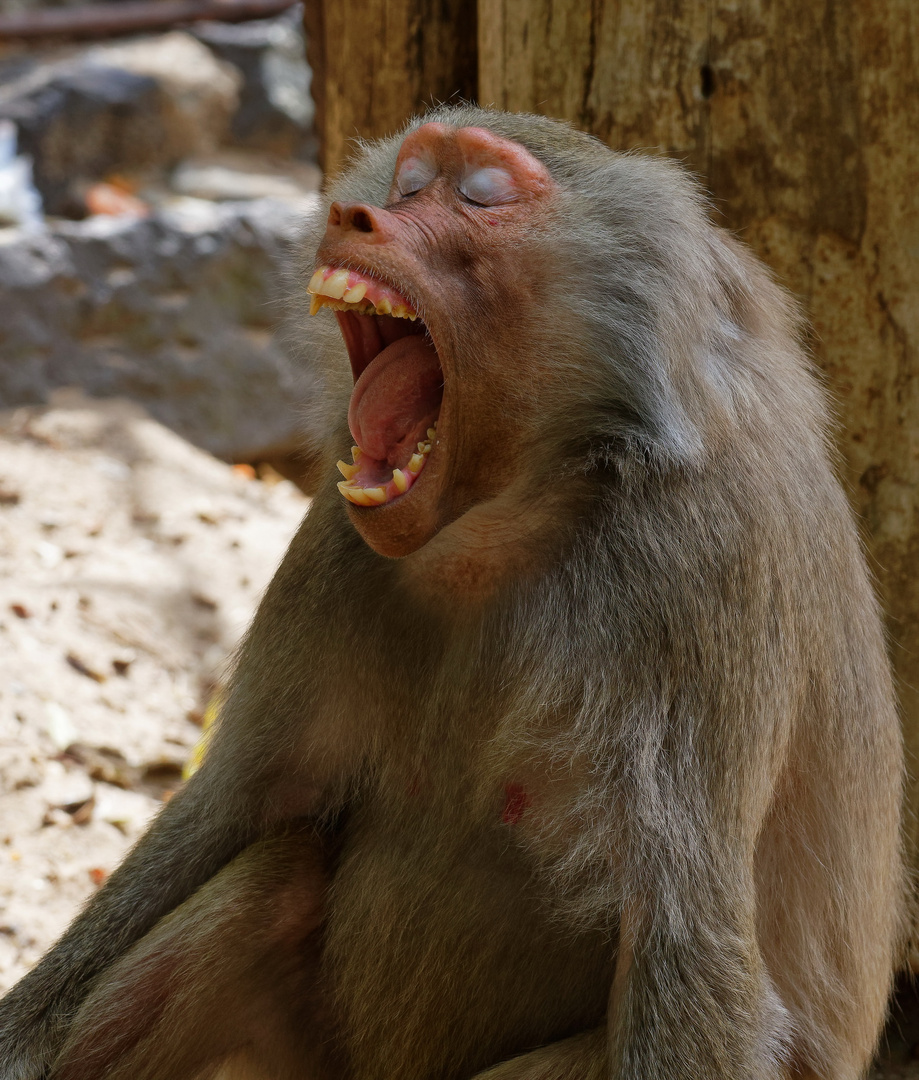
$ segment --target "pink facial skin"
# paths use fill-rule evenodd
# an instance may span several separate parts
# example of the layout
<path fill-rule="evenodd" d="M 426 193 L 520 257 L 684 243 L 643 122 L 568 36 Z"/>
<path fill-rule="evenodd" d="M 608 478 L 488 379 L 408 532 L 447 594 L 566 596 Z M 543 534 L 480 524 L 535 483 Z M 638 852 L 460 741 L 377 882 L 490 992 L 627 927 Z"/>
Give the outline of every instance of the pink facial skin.
<path fill-rule="evenodd" d="M 439 176 L 447 174 L 458 192 L 473 205 L 480 207 L 499 207 L 548 195 L 556 187 L 545 167 L 522 147 L 481 128 L 469 127 L 457 130 L 441 123 L 428 123 L 413 132 L 404 140 L 397 160 L 392 195 L 404 198 L 422 191 Z"/>
<path fill-rule="evenodd" d="M 398 149 L 391 187 L 382 204 L 341 200 L 331 204 L 326 232 L 317 254 L 317 266 L 347 269 L 341 301 L 334 303 L 356 380 L 348 416 L 354 440 L 366 453 L 353 465 L 341 462 L 351 520 L 372 549 L 391 558 L 412 554 L 469 509 L 494 497 L 511 481 L 517 461 L 513 432 L 526 430 L 539 406 L 538 395 L 521 398 L 519 369 L 505 360 L 521 352 L 538 355 L 538 321 L 530 318 L 532 304 L 539 313 L 553 286 L 523 252 L 538 251 L 546 222 L 553 219 L 560 189 L 545 166 L 521 144 L 478 127 L 457 128 L 433 121 L 408 134 Z M 416 341 L 394 342 L 398 320 L 380 312 L 375 293 L 364 293 L 366 307 L 344 300 L 343 294 L 362 279 L 384 283 L 414 308 Z M 404 469 L 414 437 L 431 446 L 420 471 L 393 484 L 391 469 Z M 488 362 L 487 383 L 473 374 Z M 482 448 L 505 446 L 498 458 Z M 426 439 L 428 429 L 436 427 L 436 438 Z"/>

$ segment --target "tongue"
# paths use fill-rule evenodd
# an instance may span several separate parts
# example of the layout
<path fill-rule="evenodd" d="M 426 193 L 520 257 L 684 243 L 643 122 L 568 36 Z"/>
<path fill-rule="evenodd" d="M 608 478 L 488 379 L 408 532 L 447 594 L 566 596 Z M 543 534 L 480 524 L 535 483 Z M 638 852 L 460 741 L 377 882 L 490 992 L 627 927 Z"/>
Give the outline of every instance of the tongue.
<path fill-rule="evenodd" d="M 354 387 L 349 410 L 349 426 L 356 442 L 363 452 L 378 461 L 384 461 L 393 468 L 406 466 L 419 441 L 425 441 L 427 429 L 437 420 L 443 392 L 443 376 L 434 347 L 418 335 L 409 335 L 398 339 L 381 351 L 363 372 Z"/>

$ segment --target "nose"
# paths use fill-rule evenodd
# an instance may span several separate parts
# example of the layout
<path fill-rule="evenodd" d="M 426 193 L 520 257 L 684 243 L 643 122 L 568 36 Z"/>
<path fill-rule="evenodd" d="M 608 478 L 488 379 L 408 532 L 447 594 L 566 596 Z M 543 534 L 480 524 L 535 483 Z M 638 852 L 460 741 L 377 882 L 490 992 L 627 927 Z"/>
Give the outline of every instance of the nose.
<path fill-rule="evenodd" d="M 389 240 L 391 232 L 386 211 L 363 203 L 353 202 L 341 202 L 335 201 L 330 208 L 327 229 L 327 233 L 350 234 L 348 239 L 368 243 L 377 243 Z"/>

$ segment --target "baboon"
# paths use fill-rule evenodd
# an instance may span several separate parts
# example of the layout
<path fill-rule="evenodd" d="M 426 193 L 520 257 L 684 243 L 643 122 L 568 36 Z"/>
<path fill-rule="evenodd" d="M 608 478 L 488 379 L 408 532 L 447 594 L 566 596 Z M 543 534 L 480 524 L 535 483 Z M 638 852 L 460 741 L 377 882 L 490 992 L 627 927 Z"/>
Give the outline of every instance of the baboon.
<path fill-rule="evenodd" d="M 900 743 L 881 625 L 850 511 L 831 467 L 824 395 L 799 346 L 795 307 L 752 255 L 710 222 L 700 191 L 674 163 L 615 151 L 559 122 L 462 106 L 437 108 L 393 138 L 362 146 L 305 245 L 315 351 L 322 369 L 328 477 L 265 595 L 242 648 L 207 760 L 49 954 L 0 1005 L 1 1080 L 188 1080 L 216 1075 L 297 1080 L 852 1080 L 863 1075 L 879 1032 L 901 936 Z"/>

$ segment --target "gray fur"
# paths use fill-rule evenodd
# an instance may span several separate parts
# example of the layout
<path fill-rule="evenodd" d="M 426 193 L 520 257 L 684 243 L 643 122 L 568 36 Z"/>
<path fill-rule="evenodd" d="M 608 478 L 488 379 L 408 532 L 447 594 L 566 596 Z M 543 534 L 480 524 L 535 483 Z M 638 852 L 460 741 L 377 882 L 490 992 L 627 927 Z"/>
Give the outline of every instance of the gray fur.
<path fill-rule="evenodd" d="M 526 257 L 551 285 L 555 302 L 527 321 L 540 357 L 520 356 L 521 438 L 529 449 L 527 474 L 489 509 L 495 519 L 556 506 L 534 542 L 532 565 L 476 604 L 424 584 L 426 549 L 395 562 L 376 555 L 357 537 L 330 479 L 290 548 L 243 646 L 217 739 L 205 765 L 46 959 L 0 1004 L 0 1079 L 37 1080 L 64 1043 L 79 1047 L 115 997 L 130 997 L 167 927 L 205 941 L 184 901 L 195 889 L 218 916 L 227 897 L 250 915 L 253 942 L 274 936 L 278 918 L 236 854 L 287 820 L 309 819 L 335 853 L 319 971 L 335 1016 L 314 1038 L 333 1042 L 352 1071 L 309 1074 L 369 1080 L 568 1080 L 771 1080 L 782 1075 L 854 1080 L 863 1075 L 881 1024 L 901 933 L 902 876 L 898 832 L 902 755 L 881 626 L 851 514 L 830 463 L 825 398 L 798 344 L 795 308 L 756 259 L 709 222 L 703 197 L 680 169 L 660 159 L 618 154 L 554 121 L 469 108 L 440 108 L 423 120 L 486 127 L 529 148 L 561 185 L 556 228 L 530 238 Z M 245 979 L 236 952 L 256 971 L 269 953 L 243 936 L 226 942 L 234 957 L 197 972 L 206 1008 L 185 988 L 186 1008 L 101 1074 L 84 1073 L 64 1049 L 53 1080 L 183 1080 L 191 1044 L 214 1030 L 214 1012 L 233 1008 Z M 329 318 L 313 319 L 326 386 L 325 411 L 330 463 L 346 444 L 347 359 Z M 332 196 L 383 204 L 402 135 L 363 148 Z M 501 791 L 513 779 L 536 796 L 518 826 L 501 823 Z M 457 353 L 459 374 L 488 379 L 482 356 Z M 295 991 L 287 1007 L 309 1033 L 308 995 Z M 258 1048 L 259 1024 L 240 1019 L 239 1042 Z M 289 1062 L 270 1066 L 270 1076 L 304 1076 Z M 92 978 L 95 996 L 77 1013 Z"/>

